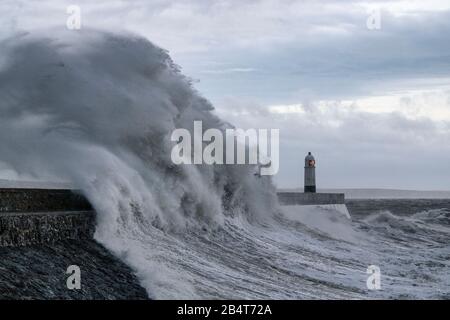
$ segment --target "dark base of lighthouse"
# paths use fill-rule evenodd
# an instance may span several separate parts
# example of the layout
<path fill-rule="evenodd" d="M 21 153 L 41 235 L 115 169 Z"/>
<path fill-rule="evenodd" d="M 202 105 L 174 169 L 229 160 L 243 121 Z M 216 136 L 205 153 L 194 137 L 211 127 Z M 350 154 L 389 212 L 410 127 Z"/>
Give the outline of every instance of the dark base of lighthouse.
<path fill-rule="evenodd" d="M 316 186 L 305 186 L 304 188 L 304 192 L 307 193 L 316 193 Z"/>

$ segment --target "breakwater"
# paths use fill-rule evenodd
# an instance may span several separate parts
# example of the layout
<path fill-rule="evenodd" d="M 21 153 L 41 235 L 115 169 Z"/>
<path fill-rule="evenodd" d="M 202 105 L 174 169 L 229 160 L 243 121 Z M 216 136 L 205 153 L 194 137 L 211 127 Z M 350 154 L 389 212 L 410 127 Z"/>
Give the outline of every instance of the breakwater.
<path fill-rule="evenodd" d="M 345 195 L 342 193 L 312 193 L 290 192 L 277 192 L 278 197 L 280 204 L 285 205 L 317 205 L 340 204 L 345 204 Z"/>
<path fill-rule="evenodd" d="M 20 189 L 6 188 L 0 190 L 0 246 L 21 246 L 34 244 L 49 243 L 65 240 L 74 240 L 91 239 L 95 229 L 95 214 L 89 202 L 77 191 L 65 190 L 27 189 Z"/>
<path fill-rule="evenodd" d="M 77 191 L 54 189 L 2 188 L 0 192 L 0 258 L 0 299 L 148 299 L 147 293 L 140 285 L 134 271 L 93 239 L 95 228 L 95 212 L 87 200 Z M 78 266 L 81 271 L 81 288 L 76 290 L 69 289 L 67 285 L 67 268 L 72 265 Z"/>

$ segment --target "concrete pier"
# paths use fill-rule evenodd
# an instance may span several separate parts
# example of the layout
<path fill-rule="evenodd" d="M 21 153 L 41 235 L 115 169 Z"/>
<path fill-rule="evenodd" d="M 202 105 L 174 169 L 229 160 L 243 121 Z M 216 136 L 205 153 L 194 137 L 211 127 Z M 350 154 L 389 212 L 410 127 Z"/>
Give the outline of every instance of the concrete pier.
<path fill-rule="evenodd" d="M 50 243 L 65 240 L 76 240 L 92 238 L 95 228 L 95 213 L 88 201 L 78 191 L 58 189 L 10 188 L 2 188 L 0 192 L 0 246 L 22 246 L 34 244 Z M 330 205 L 345 204 L 345 198 L 343 193 L 305 193 L 290 191 L 279 191 L 278 196 L 280 204 L 285 205 Z"/>
<path fill-rule="evenodd" d="M 345 204 L 345 195 L 342 193 L 312 193 L 290 192 L 277 192 L 278 198 L 281 205 L 314 205 L 337 204 Z"/>

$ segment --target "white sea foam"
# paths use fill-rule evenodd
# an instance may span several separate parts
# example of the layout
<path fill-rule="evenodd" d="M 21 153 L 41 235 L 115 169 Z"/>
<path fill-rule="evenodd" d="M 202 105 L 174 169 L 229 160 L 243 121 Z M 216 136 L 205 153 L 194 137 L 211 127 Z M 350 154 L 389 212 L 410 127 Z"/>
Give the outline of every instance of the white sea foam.
<path fill-rule="evenodd" d="M 117 35 L 84 29 L 76 32 L 51 31 L 17 35 L 1 43 L 0 92 L 0 177 L 6 179 L 64 181 L 83 191 L 98 212 L 95 238 L 133 268 L 150 296 L 154 298 L 294 298 L 449 297 L 448 234 L 437 228 L 431 234 L 426 227 L 418 235 L 407 232 L 430 220 L 444 219 L 447 211 L 413 217 L 414 221 L 396 222 L 397 217 L 375 214 L 365 220 L 349 219 L 335 210 L 320 208 L 279 208 L 270 178 L 254 175 L 255 167 L 246 165 L 173 165 L 170 155 L 173 144 L 169 138 L 173 129 L 182 127 L 192 131 L 194 120 L 201 120 L 204 128 L 224 129 L 231 127 L 213 115 L 211 104 L 194 91 L 165 51 L 137 36 L 126 34 Z M 383 291 L 369 292 L 366 287 L 366 267 L 373 264 L 380 265 Z"/>
<path fill-rule="evenodd" d="M 356 243 L 360 237 L 358 237 L 357 233 L 352 227 L 349 214 L 345 205 L 291 205 L 287 206 L 283 206 L 282 209 L 284 216 L 291 220 L 299 222 L 309 227 L 309 228 L 323 232 L 335 239 L 348 241 Z"/>
<path fill-rule="evenodd" d="M 97 239 L 119 254 L 126 252 L 126 260 L 139 271 L 143 278 L 154 278 L 155 270 L 147 271 L 156 260 L 145 242 L 146 235 L 157 230 L 179 231 L 189 228 L 215 228 L 223 224 L 226 215 L 242 215 L 247 219 L 264 222 L 276 211 L 276 195 L 269 178 L 255 176 L 255 167 L 250 165 L 174 165 L 170 157 L 173 144 L 169 137 L 175 128 L 193 129 L 194 120 L 202 121 L 203 129 L 215 128 L 223 131 L 232 127 L 212 114 L 213 107 L 193 89 L 166 52 L 140 37 L 128 34 L 117 35 L 84 29 L 76 32 L 62 31 L 16 35 L 2 42 L 1 47 L 4 60 L 0 72 L 0 168 L 10 177 L 40 180 L 67 181 L 83 191 L 98 212 Z M 160 272 L 156 272 L 158 281 L 165 279 Z M 143 265 L 142 258 L 149 263 Z"/>

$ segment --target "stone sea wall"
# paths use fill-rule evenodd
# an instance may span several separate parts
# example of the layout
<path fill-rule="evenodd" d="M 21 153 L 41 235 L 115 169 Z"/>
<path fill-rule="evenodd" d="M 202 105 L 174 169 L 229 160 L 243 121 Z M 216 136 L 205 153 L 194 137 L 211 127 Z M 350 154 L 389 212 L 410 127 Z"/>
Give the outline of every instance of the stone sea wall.
<path fill-rule="evenodd" d="M 95 212 L 87 200 L 77 191 L 66 190 L 5 188 L 0 190 L 0 299 L 143 299 L 148 299 L 147 293 L 140 285 L 135 272 L 93 239 L 95 228 Z M 66 282 L 68 278 L 67 267 L 77 265 L 81 273 L 81 287 L 77 289 L 69 289 Z"/>
<path fill-rule="evenodd" d="M 95 215 L 89 202 L 77 191 L 65 190 L 27 189 L 0 189 L 0 246 L 21 246 L 33 244 L 48 243 L 56 242 L 62 240 L 75 240 L 88 239 L 92 238 L 95 228 Z"/>
<path fill-rule="evenodd" d="M 28 189 L 2 188 L 0 191 L 0 214 L 3 212 L 31 212 L 54 211 L 81 211 L 92 210 L 91 206 L 87 200 L 78 191 L 54 189 Z"/>
<path fill-rule="evenodd" d="M 34 244 L 54 243 L 63 240 L 73 240 L 92 239 L 95 229 L 94 211 L 83 211 L 63 212 L 47 212 L 15 213 L 0 213 L 0 246 L 22 246 Z"/>

